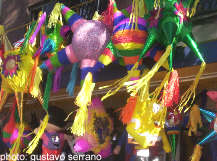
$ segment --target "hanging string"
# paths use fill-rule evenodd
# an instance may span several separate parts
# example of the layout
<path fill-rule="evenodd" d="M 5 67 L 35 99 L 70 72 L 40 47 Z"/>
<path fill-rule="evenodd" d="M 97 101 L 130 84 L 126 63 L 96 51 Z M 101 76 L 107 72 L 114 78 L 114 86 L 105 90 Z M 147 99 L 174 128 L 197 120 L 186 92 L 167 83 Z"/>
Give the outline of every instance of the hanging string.
<path fill-rule="evenodd" d="M 97 0 L 97 13 L 99 11 L 100 1 L 101 0 Z"/>

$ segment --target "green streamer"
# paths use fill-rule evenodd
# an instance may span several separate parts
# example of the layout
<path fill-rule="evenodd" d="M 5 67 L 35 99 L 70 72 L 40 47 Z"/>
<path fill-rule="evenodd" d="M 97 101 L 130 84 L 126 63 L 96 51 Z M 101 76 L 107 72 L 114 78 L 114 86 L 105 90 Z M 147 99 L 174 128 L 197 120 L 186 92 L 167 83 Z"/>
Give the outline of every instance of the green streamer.
<path fill-rule="evenodd" d="M 27 46 L 28 42 L 29 39 L 33 31 L 34 28 L 35 30 L 36 22 L 37 21 L 33 21 L 30 27 L 25 36 L 25 39 L 20 49 L 20 53 L 23 53 L 23 49 Z"/>
<path fill-rule="evenodd" d="M 48 104 L 50 97 L 50 92 L 52 87 L 52 83 L 53 73 L 51 72 L 49 72 L 47 76 L 46 86 L 44 94 L 44 99 L 43 97 L 44 102 L 43 103 L 43 107 L 45 111 L 48 111 Z"/>
<path fill-rule="evenodd" d="M 175 159 L 176 153 L 176 134 L 172 134 L 172 154 L 174 159 Z"/>
<path fill-rule="evenodd" d="M 172 71 L 173 65 L 173 45 L 172 43 L 172 47 L 169 59 L 170 59 L 169 62 L 169 70 Z"/>

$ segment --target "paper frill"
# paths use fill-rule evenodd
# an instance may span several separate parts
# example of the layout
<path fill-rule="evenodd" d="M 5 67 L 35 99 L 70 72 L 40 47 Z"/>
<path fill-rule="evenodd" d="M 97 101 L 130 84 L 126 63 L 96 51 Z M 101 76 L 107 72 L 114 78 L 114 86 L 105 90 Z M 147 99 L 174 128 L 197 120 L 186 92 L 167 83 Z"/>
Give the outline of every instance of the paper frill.
<path fill-rule="evenodd" d="M 141 101 L 144 101 L 146 90 L 143 89 L 147 89 L 147 87 L 151 79 L 154 75 L 165 62 L 170 54 L 171 53 L 172 45 L 169 45 L 164 53 L 159 60 L 149 72 L 143 77 L 138 80 L 129 82 L 127 85 L 128 92 L 130 92 L 132 96 L 134 96 L 138 94 L 139 93 L 139 94 Z M 142 92 L 138 92 L 140 91 L 142 91 Z"/>
<path fill-rule="evenodd" d="M 202 155 L 202 147 L 201 146 L 197 144 L 195 148 L 194 149 L 193 155 L 192 156 L 191 161 L 200 161 L 200 159 Z"/>
<path fill-rule="evenodd" d="M 189 126 L 188 136 L 191 136 L 192 132 L 195 134 L 197 133 L 198 125 L 200 126 L 198 127 L 202 127 L 202 122 L 200 112 L 200 108 L 199 110 L 198 105 L 194 104 L 191 108 L 190 114 L 189 117 L 188 128 Z"/>
<path fill-rule="evenodd" d="M 83 136 L 85 133 L 86 123 L 88 116 L 88 111 L 87 106 L 91 104 L 91 97 L 93 90 L 95 86 L 95 82 L 94 84 L 93 81 L 92 74 L 89 72 L 86 76 L 86 77 L 83 84 L 82 88 L 79 93 L 77 97 L 76 98 L 75 103 L 79 108 L 75 117 L 73 124 L 71 128 L 71 132 L 75 135 L 79 136 Z"/>
<path fill-rule="evenodd" d="M 46 114 L 38 129 L 38 131 L 36 135 L 33 139 L 29 144 L 27 148 L 26 149 L 26 153 L 28 154 L 32 154 L 35 149 L 37 146 L 41 137 L 43 134 L 47 126 L 49 118 L 48 109 L 48 104 L 50 96 L 50 92 L 52 87 L 52 83 L 53 73 L 51 72 L 49 72 L 47 76 L 47 78 L 45 90 L 43 100 L 43 108 L 46 112 Z"/>

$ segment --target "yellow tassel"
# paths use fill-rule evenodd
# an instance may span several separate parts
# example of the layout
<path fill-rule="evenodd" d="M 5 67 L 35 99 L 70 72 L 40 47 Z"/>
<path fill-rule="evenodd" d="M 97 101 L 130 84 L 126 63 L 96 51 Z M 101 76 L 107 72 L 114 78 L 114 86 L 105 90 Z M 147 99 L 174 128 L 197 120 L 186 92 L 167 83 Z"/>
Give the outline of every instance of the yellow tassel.
<path fill-rule="evenodd" d="M 20 152 L 21 139 L 23 135 L 24 129 L 24 125 L 22 122 L 19 126 L 19 127 L 18 131 L 19 129 L 18 136 L 15 141 L 11 149 L 10 150 L 10 156 L 17 156 Z M 12 160 L 15 161 L 17 160 Z"/>
<path fill-rule="evenodd" d="M 41 93 L 41 90 L 39 89 L 37 98 L 40 104 L 43 106 L 44 101 Z"/>
<path fill-rule="evenodd" d="M 202 148 L 198 143 L 194 149 L 193 155 L 192 156 L 191 161 L 200 161 L 200 160 L 202 153 Z"/>
<path fill-rule="evenodd" d="M 138 80 L 134 81 L 133 81 L 127 85 L 128 92 L 131 92 L 131 95 L 134 96 L 138 94 L 138 92 L 141 100 L 142 101 L 144 101 L 144 96 L 146 92 L 148 84 L 151 79 L 161 66 L 164 64 L 168 57 L 171 51 L 171 45 L 169 45 L 166 50 L 164 54 L 163 54 L 159 60 L 149 72 L 145 76 Z M 141 90 L 142 88 L 143 89 L 142 91 L 144 92 L 141 92 Z"/>
<path fill-rule="evenodd" d="M 147 12 L 146 8 L 145 7 L 144 1 L 143 0 L 139 0 L 139 14 L 138 12 L 139 17 L 144 17 L 144 16 Z"/>
<path fill-rule="evenodd" d="M 189 126 L 188 136 L 191 136 L 192 132 L 196 135 L 198 126 L 199 124 L 199 127 L 202 127 L 202 123 L 201 119 L 200 110 L 198 107 L 198 105 L 194 104 L 191 109 L 191 111 L 189 117 L 188 128 Z"/>
<path fill-rule="evenodd" d="M 41 69 L 37 67 L 36 72 L 34 79 L 33 87 L 32 88 L 30 92 L 33 97 L 38 97 L 40 90 L 39 86 L 41 81 L 42 81 L 42 73 Z"/>
<path fill-rule="evenodd" d="M 139 1 L 141 0 L 133 0 L 132 5 L 132 11 L 130 15 L 130 19 L 129 24 L 133 24 L 132 25 L 131 29 L 134 29 L 134 24 L 135 26 L 136 24 L 135 29 L 138 29 L 138 23 L 139 9 Z"/>
<path fill-rule="evenodd" d="M 1 40 L 4 45 L 4 48 L 5 52 L 13 49 L 13 48 L 5 32 L 4 27 L 3 25 L 0 25 L 0 34 Z"/>
<path fill-rule="evenodd" d="M 4 91 L 1 91 L 0 102 L 0 110 L 1 112 L 2 108 L 4 105 L 9 95 L 8 92 Z"/>
<path fill-rule="evenodd" d="M 137 72 L 138 72 L 137 68 L 138 68 L 139 63 L 137 62 L 128 73 L 125 77 L 117 81 L 113 84 L 109 86 L 100 87 L 100 89 L 111 87 L 112 89 L 108 91 L 106 95 L 101 98 L 101 100 L 103 100 L 111 96 L 112 95 L 116 94 L 120 89 L 121 88 L 123 87 L 126 82 L 130 80 L 130 78 L 134 76 L 136 71 Z M 130 81 L 133 82 L 135 81 Z"/>
<path fill-rule="evenodd" d="M 95 11 L 94 15 L 92 19 L 93 20 L 98 20 L 98 21 L 103 19 L 103 17 L 97 12 L 99 11 Z"/>
<path fill-rule="evenodd" d="M 164 129 L 162 129 L 160 133 L 160 135 L 162 138 L 163 148 L 166 153 L 170 153 L 171 151 L 171 147 L 166 134 Z"/>
<path fill-rule="evenodd" d="M 78 136 L 82 136 L 85 132 L 85 123 L 87 119 L 88 115 L 88 113 L 87 106 L 91 104 L 91 98 L 92 92 L 95 86 L 95 83 L 92 82 L 92 74 L 89 72 L 85 78 L 84 83 L 81 90 L 76 98 L 75 103 L 76 105 L 80 107 L 78 110 L 74 120 L 74 122 L 71 128 L 71 132 L 76 135 Z"/>
<path fill-rule="evenodd" d="M 49 117 L 48 113 L 47 113 L 42 122 L 40 125 L 39 129 L 38 127 L 38 132 L 31 142 L 29 144 L 27 148 L 27 149 L 26 153 L 29 154 L 31 154 L 37 146 L 40 139 L 43 134 L 48 123 Z"/>
<path fill-rule="evenodd" d="M 156 88 L 154 92 L 150 94 L 150 96 L 154 102 L 159 103 L 158 99 L 161 91 L 162 91 L 163 87 L 167 86 L 170 76 L 170 73 L 172 72 L 168 72 L 161 83 L 159 87 Z"/>
<path fill-rule="evenodd" d="M 57 24 L 58 22 L 59 21 L 61 25 L 63 25 L 62 20 L 61 8 L 61 4 L 60 3 L 56 3 L 56 6 L 55 4 L 54 8 L 51 13 L 49 19 L 48 24 L 48 28 L 51 28 Z"/>
<path fill-rule="evenodd" d="M 196 12 L 197 6 L 200 0 L 195 0 L 192 8 L 191 11 L 190 17 L 194 16 Z"/>
<path fill-rule="evenodd" d="M 192 104 L 195 98 L 195 94 L 196 96 L 195 91 L 196 89 L 200 78 L 205 69 L 206 65 L 206 63 L 204 62 L 202 62 L 200 70 L 197 74 L 195 79 L 193 83 L 189 88 L 182 96 L 180 100 L 179 109 L 180 113 L 187 104 L 192 97 L 191 105 Z M 189 106 L 187 107 L 186 108 L 184 112 L 185 112 L 191 107 Z"/>
<path fill-rule="evenodd" d="M 155 0 L 154 3 L 154 8 L 156 11 L 159 7 L 160 9 L 160 0 Z"/>

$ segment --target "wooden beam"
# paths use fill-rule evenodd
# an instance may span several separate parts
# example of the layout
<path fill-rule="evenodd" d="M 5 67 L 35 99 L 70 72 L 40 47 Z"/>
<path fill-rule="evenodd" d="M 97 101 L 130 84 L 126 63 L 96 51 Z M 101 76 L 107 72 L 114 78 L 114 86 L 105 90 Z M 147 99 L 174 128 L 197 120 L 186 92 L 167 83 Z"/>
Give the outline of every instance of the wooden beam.
<path fill-rule="evenodd" d="M 212 64 L 207 64 L 205 71 L 202 75 L 200 79 L 198 87 L 198 91 L 204 89 L 204 88 L 208 89 L 217 88 L 217 63 L 210 63 Z M 178 73 L 179 73 L 180 81 L 181 92 L 182 92 L 187 89 L 194 79 L 200 68 L 200 66 L 191 66 L 193 67 L 188 67 L 177 69 Z M 51 92 L 50 102 L 63 102 L 67 101 L 67 100 L 73 104 L 73 101 L 76 96 L 80 90 L 80 86 L 76 86 L 75 89 L 75 94 L 73 97 L 68 95 L 68 94 L 65 89 L 60 89 L 59 91 L 55 93 Z M 94 89 L 93 95 L 95 96 L 99 95 L 101 96 L 105 94 L 111 88 L 103 89 L 99 89 L 99 87 L 108 85 L 112 85 L 116 80 L 109 80 L 111 81 L 97 82 L 96 84 L 95 91 Z M 152 90 L 153 89 L 159 85 L 163 79 L 167 72 L 166 71 L 162 71 L 155 74 L 156 75 L 152 78 L 150 86 Z M 26 102 L 26 104 L 33 104 L 37 102 L 37 101 L 30 97 L 24 99 Z M 119 93 L 118 96 L 123 95 L 124 92 L 126 96 L 126 89 L 122 88 Z M 5 106 L 11 106 L 13 102 L 9 101 Z"/>

